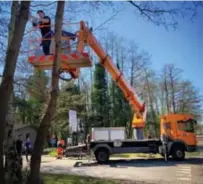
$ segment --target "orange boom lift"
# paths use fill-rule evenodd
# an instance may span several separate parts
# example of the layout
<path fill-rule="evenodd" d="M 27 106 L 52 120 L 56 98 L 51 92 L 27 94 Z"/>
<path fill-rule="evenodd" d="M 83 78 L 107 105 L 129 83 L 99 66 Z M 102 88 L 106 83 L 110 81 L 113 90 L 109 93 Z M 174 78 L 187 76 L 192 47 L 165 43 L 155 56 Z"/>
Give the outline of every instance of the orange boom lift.
<path fill-rule="evenodd" d="M 134 114 L 132 122 L 132 126 L 136 135 L 140 135 L 136 139 L 144 139 L 144 130 L 143 132 L 145 126 L 147 109 L 144 103 L 140 100 L 135 92 L 125 79 L 123 74 L 116 66 L 109 55 L 104 50 L 93 34 L 92 29 L 88 28 L 83 20 L 79 24 L 80 28 L 76 35 L 77 42 L 75 50 L 69 47 L 62 50 L 61 57 L 61 72 L 66 72 L 70 73 L 73 78 L 78 78 L 81 67 L 92 67 L 92 62 L 88 52 L 83 52 L 88 45 L 96 54 L 100 58 L 100 63 L 110 74 L 113 79 L 121 90 L 131 106 L 134 112 Z M 161 138 L 162 142 L 167 140 L 168 150 L 167 148 L 168 155 L 173 155 L 174 157 L 178 157 L 177 153 L 181 158 L 184 154 L 180 155 L 180 151 L 195 151 L 197 142 L 196 137 L 194 131 L 194 126 L 196 122 L 191 115 L 185 114 L 168 114 L 161 117 L 160 126 L 160 130 Z M 52 69 L 54 58 L 54 56 L 32 55 L 28 59 L 33 66 L 43 70 L 47 70 Z M 66 37 L 62 37 L 62 41 L 67 41 L 70 46 L 71 39 Z M 163 143 L 157 142 L 154 143 L 159 146 Z M 162 150 L 162 154 L 165 149 L 160 149 Z M 149 142 L 142 142 L 147 144 Z M 70 25 L 76 25 L 74 24 L 67 24 Z M 136 143 L 135 140 L 132 144 Z"/>
<path fill-rule="evenodd" d="M 145 104 L 141 102 L 135 92 L 125 79 L 123 73 L 120 71 L 118 69 L 112 60 L 110 56 L 106 53 L 97 40 L 93 34 L 91 29 L 86 26 L 84 21 L 80 21 L 80 29 L 77 33 L 77 47 L 75 53 L 69 49 L 69 53 L 61 53 L 61 71 L 70 73 L 73 78 L 77 78 L 79 75 L 79 68 L 84 67 L 92 67 L 92 62 L 89 57 L 89 53 L 84 52 L 85 46 L 90 46 L 94 51 L 100 59 L 100 63 L 104 66 L 118 86 L 123 92 L 126 98 L 131 105 L 135 113 L 133 118 L 132 125 L 133 128 L 142 130 L 145 126 L 146 114 L 146 108 Z M 29 61 L 32 65 L 41 69 L 44 70 L 52 69 L 54 55 L 48 56 L 40 55 L 42 56 L 30 56 Z M 67 37 L 62 37 L 62 40 L 67 40 Z"/>

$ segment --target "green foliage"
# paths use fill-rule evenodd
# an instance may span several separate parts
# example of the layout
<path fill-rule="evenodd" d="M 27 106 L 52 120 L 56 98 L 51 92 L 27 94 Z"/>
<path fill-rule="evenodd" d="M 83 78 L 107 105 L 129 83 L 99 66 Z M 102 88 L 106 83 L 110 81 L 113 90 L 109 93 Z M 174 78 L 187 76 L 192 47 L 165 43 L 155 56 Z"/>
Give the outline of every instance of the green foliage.
<path fill-rule="evenodd" d="M 81 92 L 78 85 L 75 84 L 74 81 L 69 81 L 71 82 L 63 82 L 61 87 L 57 102 L 57 106 L 56 115 L 53 121 L 52 122 L 51 132 L 55 132 L 60 136 L 61 136 L 65 139 L 68 137 L 69 133 L 69 128 L 68 130 L 69 124 L 68 126 L 69 118 L 68 120 L 69 110 L 75 110 L 77 113 L 77 117 L 82 120 L 86 118 L 86 107 L 85 96 L 84 92 Z"/>
<path fill-rule="evenodd" d="M 65 175 L 59 174 L 44 174 L 42 175 L 45 182 L 45 184 L 118 184 L 123 182 L 110 180 L 104 179 L 99 179 L 88 177 L 84 177 L 71 175 L 63 174 Z"/>
<path fill-rule="evenodd" d="M 94 81 L 93 86 L 92 101 L 93 113 L 95 116 L 95 120 L 97 121 L 97 125 L 108 127 L 110 125 L 109 122 L 110 122 L 109 117 L 109 106 L 108 87 L 107 79 L 105 70 L 100 64 L 96 64 L 94 74 Z"/>
<path fill-rule="evenodd" d="M 27 82 L 27 89 L 30 99 L 35 99 L 41 103 L 44 103 L 46 101 L 48 92 L 47 89 L 47 87 L 49 80 L 48 76 L 45 73 L 45 72 L 38 69 L 34 69 L 34 72 L 32 76 L 30 76 Z"/>
<path fill-rule="evenodd" d="M 132 113 L 131 108 L 129 104 L 124 96 L 123 92 L 121 90 L 115 83 L 112 79 L 111 81 L 110 86 L 110 103 L 111 105 L 110 112 L 111 126 L 115 126 L 120 127 L 118 126 L 126 127 L 128 122 L 132 120 Z M 118 64 L 117 63 L 117 67 L 120 68 Z"/>
<path fill-rule="evenodd" d="M 57 153 L 56 149 L 53 149 L 52 151 L 47 154 L 52 157 L 57 157 Z"/>
<path fill-rule="evenodd" d="M 27 81 L 27 87 L 26 89 L 28 94 L 28 98 L 24 99 L 17 97 L 14 98 L 14 104 L 16 112 L 16 115 L 19 122 L 25 124 L 39 124 L 41 118 L 43 114 L 43 109 L 48 97 L 48 91 L 47 87 L 49 80 L 48 76 L 46 75 L 44 71 L 41 71 L 37 69 L 35 69 L 33 75 L 31 75 Z"/>

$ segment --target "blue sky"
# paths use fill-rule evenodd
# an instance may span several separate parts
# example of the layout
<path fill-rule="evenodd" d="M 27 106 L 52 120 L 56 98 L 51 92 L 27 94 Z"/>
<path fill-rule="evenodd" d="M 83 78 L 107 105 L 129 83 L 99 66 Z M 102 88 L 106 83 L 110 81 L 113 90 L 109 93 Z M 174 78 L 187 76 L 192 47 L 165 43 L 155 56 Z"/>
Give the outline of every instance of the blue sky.
<path fill-rule="evenodd" d="M 203 11 L 199 11 L 197 16 L 193 22 L 186 20 L 180 19 L 179 22 L 178 27 L 175 31 L 171 30 L 167 31 L 164 27 L 159 27 L 145 20 L 139 16 L 136 16 L 134 12 L 127 9 L 123 13 L 119 15 L 109 28 L 111 30 L 128 40 L 132 40 L 136 42 L 139 47 L 149 52 L 152 56 L 151 60 L 152 66 L 155 70 L 160 70 L 164 64 L 169 63 L 175 63 L 176 67 L 180 68 L 184 70 L 183 74 L 185 78 L 193 82 L 193 83 L 200 91 L 203 96 L 202 74 L 203 64 L 203 35 L 202 37 L 203 29 L 203 22 L 201 18 L 203 17 Z"/>

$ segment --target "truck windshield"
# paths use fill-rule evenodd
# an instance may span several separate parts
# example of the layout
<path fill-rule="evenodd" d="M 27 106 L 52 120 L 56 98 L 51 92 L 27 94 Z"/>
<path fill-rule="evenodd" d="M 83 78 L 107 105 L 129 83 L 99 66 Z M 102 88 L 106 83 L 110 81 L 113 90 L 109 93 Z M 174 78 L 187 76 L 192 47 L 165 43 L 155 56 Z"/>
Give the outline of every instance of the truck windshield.
<path fill-rule="evenodd" d="M 180 121 L 178 122 L 178 126 L 179 130 L 185 131 L 188 132 L 194 132 L 195 131 L 195 127 L 196 121 L 194 119 L 190 119 L 186 121 Z"/>

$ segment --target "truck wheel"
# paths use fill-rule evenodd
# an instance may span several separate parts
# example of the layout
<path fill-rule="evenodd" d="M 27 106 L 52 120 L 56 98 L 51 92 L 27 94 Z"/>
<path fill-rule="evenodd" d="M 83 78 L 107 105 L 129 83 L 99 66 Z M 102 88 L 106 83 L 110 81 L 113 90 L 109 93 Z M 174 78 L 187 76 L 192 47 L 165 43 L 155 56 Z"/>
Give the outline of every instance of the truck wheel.
<path fill-rule="evenodd" d="M 172 150 L 172 158 L 175 160 L 179 160 L 180 161 L 185 159 L 185 151 L 184 147 L 179 145 L 180 146 L 175 146 Z"/>
<path fill-rule="evenodd" d="M 101 149 L 96 150 L 95 155 L 96 159 L 99 164 L 103 164 L 108 162 L 109 160 L 109 155 L 110 157 L 109 152 L 108 150 L 104 148 L 99 148 Z"/>

